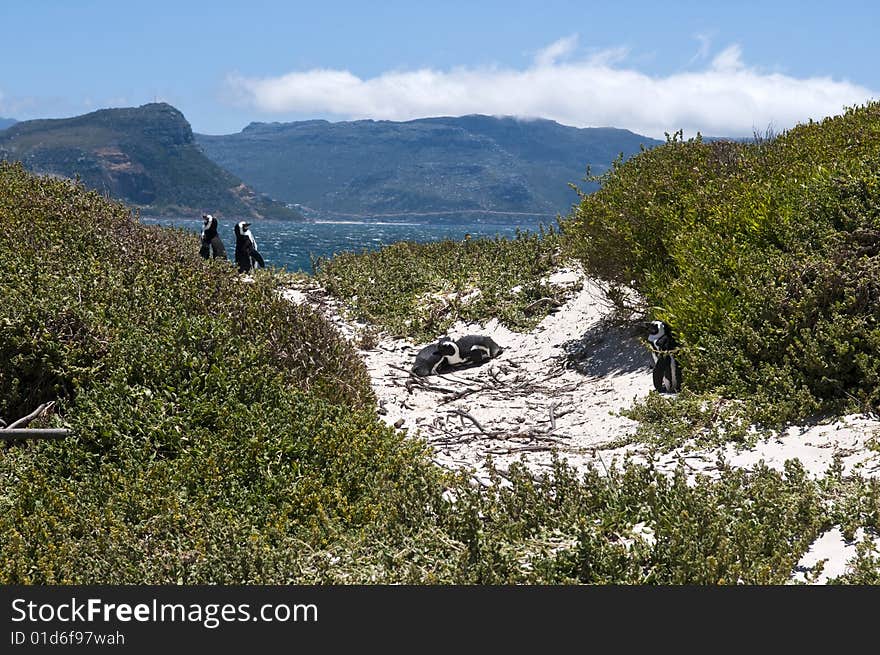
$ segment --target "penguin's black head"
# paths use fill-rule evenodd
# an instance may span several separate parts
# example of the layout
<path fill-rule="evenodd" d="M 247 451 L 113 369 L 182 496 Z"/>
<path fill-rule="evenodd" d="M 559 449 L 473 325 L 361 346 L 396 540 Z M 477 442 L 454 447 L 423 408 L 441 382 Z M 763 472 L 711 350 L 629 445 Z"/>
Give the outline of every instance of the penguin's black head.
<path fill-rule="evenodd" d="M 672 328 L 667 322 L 661 321 L 653 321 L 649 324 L 648 333 L 648 340 L 653 344 L 660 343 L 662 339 L 666 345 L 666 349 L 674 349 L 678 347 L 678 342 Z"/>
<path fill-rule="evenodd" d="M 235 231 L 236 235 L 242 235 L 247 232 L 251 224 L 245 221 L 241 221 L 235 225 Z"/>
<path fill-rule="evenodd" d="M 445 356 L 454 356 L 458 354 L 458 346 L 452 339 L 444 338 L 438 341 L 436 352 L 440 355 Z"/>
<path fill-rule="evenodd" d="M 665 321 L 655 320 L 648 323 L 647 326 L 649 337 L 659 338 L 671 334 L 671 330 L 669 326 Z"/>

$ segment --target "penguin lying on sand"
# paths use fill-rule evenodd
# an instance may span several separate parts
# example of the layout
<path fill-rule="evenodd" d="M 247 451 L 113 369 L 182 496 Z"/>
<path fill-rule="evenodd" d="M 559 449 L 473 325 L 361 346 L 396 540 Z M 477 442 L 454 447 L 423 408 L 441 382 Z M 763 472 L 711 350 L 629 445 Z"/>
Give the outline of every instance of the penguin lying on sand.
<path fill-rule="evenodd" d="M 245 221 L 241 221 L 236 224 L 234 230 L 236 238 L 235 259 L 239 269 L 239 273 L 244 273 L 248 272 L 257 264 L 263 269 L 265 266 L 264 260 L 258 251 L 255 239 L 249 229 L 251 224 Z"/>
<path fill-rule="evenodd" d="M 648 337 L 654 362 L 653 379 L 655 389 L 661 393 L 678 393 L 681 388 L 682 379 L 680 366 L 674 356 L 674 351 L 678 348 L 678 344 L 673 335 L 671 328 L 666 322 L 656 320 L 648 323 Z"/>
<path fill-rule="evenodd" d="M 413 374 L 423 377 L 441 372 L 449 369 L 446 359 L 438 350 L 438 344 L 430 344 L 419 351 L 416 356 L 415 362 L 411 370 Z"/>
<path fill-rule="evenodd" d="M 504 350 L 489 337 L 478 335 L 468 335 L 455 340 L 445 337 L 441 338 L 437 343 L 428 345 L 420 350 L 417 354 L 415 362 L 411 370 L 416 375 L 425 376 L 447 371 L 460 364 L 479 364 L 500 354 Z"/>
<path fill-rule="evenodd" d="M 227 259 L 226 250 L 218 234 L 218 220 L 210 214 L 203 214 L 203 229 L 201 233 L 201 240 L 200 255 L 207 260 L 209 257 Z"/>
<path fill-rule="evenodd" d="M 491 337 L 479 335 L 468 335 L 455 340 L 445 337 L 440 340 L 437 347 L 438 352 L 446 357 L 447 363 L 452 366 L 463 363 L 479 364 L 500 354 L 504 350 Z"/>

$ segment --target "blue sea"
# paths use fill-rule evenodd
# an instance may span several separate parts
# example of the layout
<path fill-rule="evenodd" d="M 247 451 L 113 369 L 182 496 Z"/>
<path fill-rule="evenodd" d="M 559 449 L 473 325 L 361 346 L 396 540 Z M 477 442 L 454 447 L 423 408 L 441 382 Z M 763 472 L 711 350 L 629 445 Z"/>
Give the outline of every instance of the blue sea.
<path fill-rule="evenodd" d="M 251 230 L 267 266 L 312 273 L 311 258 L 330 257 L 337 253 L 373 250 L 397 241 L 424 242 L 447 239 L 463 239 L 466 234 L 476 237 L 514 236 L 517 230 L 536 232 L 543 223 L 545 228 L 557 225 L 554 218 L 494 215 L 490 218 L 466 221 L 392 220 L 319 220 L 304 222 L 257 220 L 252 222 Z M 141 218 L 142 223 L 181 228 L 200 233 L 202 228 L 201 217 L 188 218 Z M 234 257 L 235 239 L 233 230 L 236 220 L 219 220 L 219 233 L 230 260 Z"/>

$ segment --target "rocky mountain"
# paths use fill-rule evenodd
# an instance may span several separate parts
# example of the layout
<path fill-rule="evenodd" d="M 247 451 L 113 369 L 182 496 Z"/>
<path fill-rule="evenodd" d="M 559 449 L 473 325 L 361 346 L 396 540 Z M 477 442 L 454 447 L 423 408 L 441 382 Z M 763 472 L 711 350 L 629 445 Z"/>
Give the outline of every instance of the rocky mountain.
<path fill-rule="evenodd" d="M 583 180 L 589 164 L 593 174 L 604 172 L 618 155 L 630 156 L 661 142 L 626 130 L 610 128 L 574 128 L 551 121 L 472 115 L 421 119 L 403 122 L 365 120 L 333 123 L 321 120 L 281 123 L 252 123 L 240 133 L 220 136 L 194 135 L 209 158 L 272 197 L 322 213 L 373 215 L 430 212 L 520 212 L 553 215 L 567 212 L 578 199 L 569 182 L 587 192 L 595 187 Z"/>
<path fill-rule="evenodd" d="M 205 156 L 195 141 L 190 124 L 178 110 L 166 103 L 152 103 L 136 108 L 105 109 L 73 118 L 23 121 L 15 124 L 0 132 L 0 159 L 19 160 L 32 172 L 80 179 L 85 185 L 141 209 L 143 216 L 180 216 L 208 211 L 222 217 L 303 219 L 301 214 L 255 190 Z"/>

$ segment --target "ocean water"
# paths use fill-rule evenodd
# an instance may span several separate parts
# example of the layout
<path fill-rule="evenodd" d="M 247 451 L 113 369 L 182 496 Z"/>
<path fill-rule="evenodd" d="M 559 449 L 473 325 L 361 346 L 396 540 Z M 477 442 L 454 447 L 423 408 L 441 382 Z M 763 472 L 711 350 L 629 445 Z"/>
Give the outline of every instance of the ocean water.
<path fill-rule="evenodd" d="M 335 220 L 303 222 L 260 220 L 252 222 L 251 229 L 260 252 L 268 266 L 312 273 L 311 258 L 329 257 L 342 252 L 359 252 L 376 249 L 397 241 L 425 242 L 446 239 L 463 239 L 467 233 L 473 238 L 502 236 L 511 237 L 518 231 L 538 231 L 540 225 L 555 227 L 555 219 L 497 215 L 489 219 L 435 222 L 415 220 L 400 221 L 366 220 L 351 221 Z M 141 218 L 142 223 L 181 228 L 200 233 L 202 228 L 202 218 Z M 234 257 L 235 240 L 234 231 L 234 220 L 219 220 L 219 234 L 231 261 Z"/>

